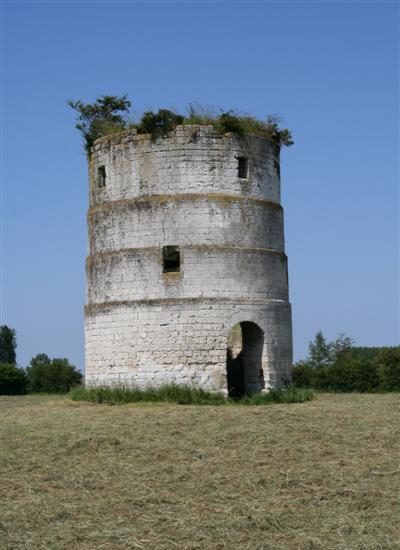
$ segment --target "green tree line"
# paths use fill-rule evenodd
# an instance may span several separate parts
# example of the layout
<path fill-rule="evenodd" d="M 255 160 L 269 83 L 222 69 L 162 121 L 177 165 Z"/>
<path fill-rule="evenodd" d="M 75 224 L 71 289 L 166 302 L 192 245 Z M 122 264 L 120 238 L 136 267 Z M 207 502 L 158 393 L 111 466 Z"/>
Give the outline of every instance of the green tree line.
<path fill-rule="evenodd" d="M 320 330 L 309 344 L 308 358 L 294 364 L 292 376 L 293 384 L 298 387 L 309 388 L 326 391 L 345 392 L 363 392 L 400 391 L 400 346 L 392 347 L 355 347 L 351 338 L 342 334 L 334 341 L 328 342 Z"/>
<path fill-rule="evenodd" d="M 17 343 L 15 330 L 6 325 L 0 326 L 0 395 L 17 395 L 31 392 L 62 393 L 67 392 L 73 387 L 79 384 L 82 379 L 82 374 L 65 358 L 58 358 L 50 359 L 46 354 L 41 353 L 32 358 L 28 367 L 25 369 L 18 367 L 16 363 L 16 351 Z"/>

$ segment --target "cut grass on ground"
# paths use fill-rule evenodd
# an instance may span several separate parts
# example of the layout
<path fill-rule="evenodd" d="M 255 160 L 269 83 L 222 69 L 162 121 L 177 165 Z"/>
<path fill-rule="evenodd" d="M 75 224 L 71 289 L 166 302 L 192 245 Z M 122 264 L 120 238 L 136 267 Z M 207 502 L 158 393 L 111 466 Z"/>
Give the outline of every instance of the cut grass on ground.
<path fill-rule="evenodd" d="M 167 402 L 188 405 L 225 405 L 229 404 L 240 405 L 266 405 L 274 403 L 301 403 L 312 400 L 315 394 L 313 390 L 290 387 L 284 390 L 272 390 L 268 393 L 244 397 L 239 400 L 231 400 L 227 401 L 223 395 L 188 386 L 180 386 L 171 384 L 162 386 L 158 388 L 149 387 L 145 389 L 135 388 L 124 386 L 86 388 L 82 387 L 73 388 L 69 395 L 74 401 L 86 401 L 110 404 L 121 404 L 143 402 Z"/>
<path fill-rule="evenodd" d="M 2 397 L 1 464 L 2 497 L 0 547 L 7 550 L 51 550 L 128 549 L 143 548 L 283 550 L 300 549 L 371 550 L 400 548 L 399 517 L 399 394 L 319 394 L 316 400 L 301 404 L 279 404 L 269 407 L 239 406 L 185 406 L 167 403 L 133 404 L 117 407 L 75 401 L 63 396 L 38 396 Z"/>

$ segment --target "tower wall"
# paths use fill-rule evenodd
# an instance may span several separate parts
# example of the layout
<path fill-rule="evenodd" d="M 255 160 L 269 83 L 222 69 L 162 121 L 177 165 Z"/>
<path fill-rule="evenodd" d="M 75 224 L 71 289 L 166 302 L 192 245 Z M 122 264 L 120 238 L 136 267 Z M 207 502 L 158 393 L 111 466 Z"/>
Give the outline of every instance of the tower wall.
<path fill-rule="evenodd" d="M 226 360 L 228 332 L 233 325 L 245 321 L 255 322 L 265 334 L 262 365 L 266 387 L 275 387 L 290 378 L 291 354 L 291 316 L 288 298 L 287 261 L 284 251 L 283 211 L 280 205 L 279 151 L 268 139 L 252 136 L 220 135 L 210 126 L 180 126 L 169 136 L 153 142 L 150 136 L 127 132 L 97 140 L 90 159 L 89 255 L 87 261 L 87 304 L 85 314 L 86 354 L 86 383 L 133 383 L 140 386 L 170 382 L 195 384 L 211 390 L 226 390 Z M 181 264 L 179 273 L 163 273 L 162 246 L 179 246 Z M 248 160 L 248 178 L 238 178 L 238 156 Z"/>

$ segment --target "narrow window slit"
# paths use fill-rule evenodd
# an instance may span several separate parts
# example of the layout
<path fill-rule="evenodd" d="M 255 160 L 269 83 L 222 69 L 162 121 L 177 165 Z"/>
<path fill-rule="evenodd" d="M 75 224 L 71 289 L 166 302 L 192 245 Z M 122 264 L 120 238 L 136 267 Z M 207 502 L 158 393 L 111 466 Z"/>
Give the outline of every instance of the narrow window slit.
<path fill-rule="evenodd" d="M 238 177 L 241 179 L 247 179 L 248 177 L 248 159 L 245 157 L 237 157 L 238 163 Z"/>
<path fill-rule="evenodd" d="M 180 251 L 178 246 L 163 246 L 163 273 L 176 272 L 180 272 Z"/>
<path fill-rule="evenodd" d="M 106 173 L 105 166 L 103 165 L 98 167 L 98 174 L 97 183 L 99 188 L 105 187 L 106 183 Z"/>
<path fill-rule="evenodd" d="M 278 177 L 280 180 L 280 166 L 279 162 L 275 161 L 274 162 L 274 166 Z"/>

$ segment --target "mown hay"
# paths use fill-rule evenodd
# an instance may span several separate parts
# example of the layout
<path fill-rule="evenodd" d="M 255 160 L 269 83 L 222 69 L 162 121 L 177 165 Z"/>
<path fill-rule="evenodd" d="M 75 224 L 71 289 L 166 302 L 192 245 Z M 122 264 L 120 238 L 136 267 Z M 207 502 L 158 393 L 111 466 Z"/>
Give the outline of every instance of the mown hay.
<path fill-rule="evenodd" d="M 152 548 L 157 549 L 320 549 L 399 549 L 399 451 L 400 431 L 398 394 L 322 394 L 317 400 L 302 404 L 278 404 L 270 407 L 238 406 L 185 406 L 161 403 L 128 405 L 119 407 L 72 401 L 62 396 L 5 396 L 0 399 L 2 410 L 1 451 L 1 547 L 8 550 L 31 549 L 71 550 Z"/>

